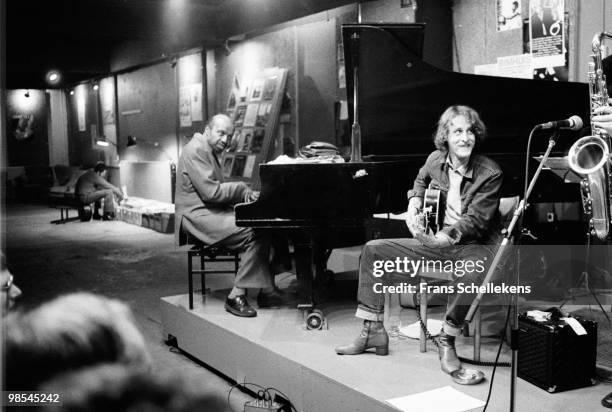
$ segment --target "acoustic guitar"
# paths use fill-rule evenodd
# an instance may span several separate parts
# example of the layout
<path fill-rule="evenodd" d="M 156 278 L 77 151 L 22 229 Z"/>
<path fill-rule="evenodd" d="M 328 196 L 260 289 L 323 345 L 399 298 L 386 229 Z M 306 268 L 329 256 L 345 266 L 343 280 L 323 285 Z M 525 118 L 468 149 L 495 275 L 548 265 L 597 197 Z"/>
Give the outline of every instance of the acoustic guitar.
<path fill-rule="evenodd" d="M 442 227 L 441 200 L 441 190 L 429 188 L 425 190 L 422 209 L 419 212 L 417 216 L 420 228 L 421 228 L 427 233 L 431 233 L 435 234 Z"/>

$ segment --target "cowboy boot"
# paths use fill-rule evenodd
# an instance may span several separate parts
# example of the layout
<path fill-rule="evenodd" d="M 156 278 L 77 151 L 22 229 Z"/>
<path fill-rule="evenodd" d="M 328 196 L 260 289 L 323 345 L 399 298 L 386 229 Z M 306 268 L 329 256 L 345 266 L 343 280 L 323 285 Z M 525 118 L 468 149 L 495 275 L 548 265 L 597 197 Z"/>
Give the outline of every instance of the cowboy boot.
<path fill-rule="evenodd" d="M 455 348 L 455 337 L 447 334 L 443 330 L 437 338 L 438 346 L 438 352 L 442 371 L 450 375 L 453 371 L 461 369 L 461 363 L 457 355 Z"/>
<path fill-rule="evenodd" d="M 375 348 L 376 355 L 384 356 L 388 354 L 389 338 L 382 322 L 378 321 L 372 321 L 364 320 L 363 327 L 359 336 L 350 344 L 335 348 L 336 353 L 340 355 L 353 355 L 360 354 L 371 348 Z"/>

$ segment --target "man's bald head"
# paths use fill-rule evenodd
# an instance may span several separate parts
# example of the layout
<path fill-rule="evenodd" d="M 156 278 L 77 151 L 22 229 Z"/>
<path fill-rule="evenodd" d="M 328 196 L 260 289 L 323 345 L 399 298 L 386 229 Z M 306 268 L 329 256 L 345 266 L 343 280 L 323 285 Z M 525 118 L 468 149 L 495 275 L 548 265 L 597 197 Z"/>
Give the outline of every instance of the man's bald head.
<path fill-rule="evenodd" d="M 206 130 L 206 135 L 208 143 L 216 154 L 220 154 L 228 145 L 234 130 L 233 121 L 225 114 L 215 114 L 210 120 Z"/>
<path fill-rule="evenodd" d="M 233 123 L 230 117 L 225 114 L 221 113 L 217 114 L 216 114 L 210 118 L 208 125 L 211 129 L 216 125 L 223 125 L 228 123 L 232 125 L 233 127 Z"/>

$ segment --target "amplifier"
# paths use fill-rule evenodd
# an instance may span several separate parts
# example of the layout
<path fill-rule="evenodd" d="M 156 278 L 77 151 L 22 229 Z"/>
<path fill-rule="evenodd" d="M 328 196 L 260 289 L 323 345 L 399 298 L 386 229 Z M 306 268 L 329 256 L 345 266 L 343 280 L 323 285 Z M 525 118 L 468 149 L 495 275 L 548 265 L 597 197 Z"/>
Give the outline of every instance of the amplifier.
<path fill-rule="evenodd" d="M 595 385 L 596 348 L 597 340 L 597 323 L 583 318 L 574 318 L 586 329 L 587 335 L 577 335 L 569 324 L 562 320 L 553 320 L 540 322 L 521 314 L 519 318 L 518 345 L 518 358 L 517 373 L 519 377 L 551 393 Z"/>

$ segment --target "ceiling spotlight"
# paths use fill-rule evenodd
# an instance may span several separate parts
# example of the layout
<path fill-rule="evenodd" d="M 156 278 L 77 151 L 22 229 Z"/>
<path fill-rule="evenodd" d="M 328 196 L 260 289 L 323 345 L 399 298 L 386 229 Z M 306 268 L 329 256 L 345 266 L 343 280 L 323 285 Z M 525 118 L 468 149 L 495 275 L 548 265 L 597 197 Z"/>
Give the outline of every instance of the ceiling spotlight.
<path fill-rule="evenodd" d="M 75 91 L 74 90 L 70 90 L 70 95 L 74 95 L 75 93 Z"/>
<path fill-rule="evenodd" d="M 25 94 L 23 95 L 27 98 L 31 97 L 30 96 L 30 94 L 29 90 L 26 90 Z"/>
<path fill-rule="evenodd" d="M 52 85 L 58 84 L 60 82 L 61 78 L 60 72 L 56 70 L 52 70 L 47 73 L 46 78 L 47 82 Z"/>
<path fill-rule="evenodd" d="M 98 83 L 94 83 L 93 88 L 93 90 L 97 91 L 99 88 L 99 87 Z"/>

